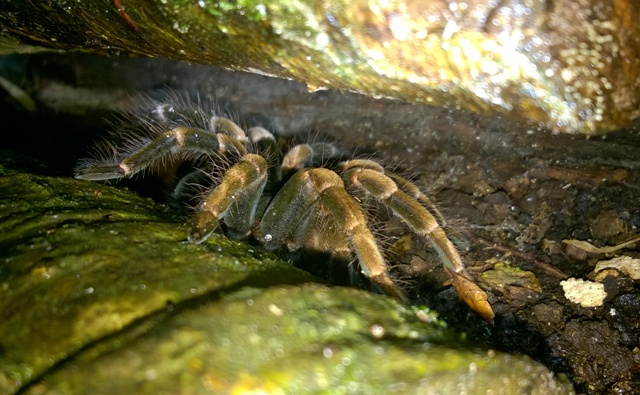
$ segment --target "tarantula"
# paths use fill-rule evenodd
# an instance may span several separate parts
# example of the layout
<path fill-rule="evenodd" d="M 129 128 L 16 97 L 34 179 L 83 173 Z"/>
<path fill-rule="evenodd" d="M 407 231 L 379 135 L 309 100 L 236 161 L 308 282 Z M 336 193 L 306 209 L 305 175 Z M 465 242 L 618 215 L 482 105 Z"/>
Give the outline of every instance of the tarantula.
<path fill-rule="evenodd" d="M 93 181 L 128 178 L 152 168 L 159 168 L 180 160 L 200 160 L 208 172 L 218 176 L 211 187 L 204 194 L 187 226 L 189 242 L 201 243 L 223 224 L 227 236 L 240 240 L 252 238 L 268 250 L 285 249 L 292 252 L 300 249 L 325 253 L 350 261 L 355 255 L 362 273 L 387 294 L 404 301 L 408 300 L 400 287 L 391 279 L 383 253 L 369 226 L 365 204 L 371 200 L 386 207 L 403 221 L 414 234 L 423 239 L 428 239 L 438 253 L 459 296 L 486 320 L 492 323 L 494 314 L 488 302 L 486 293 L 473 282 L 454 246 L 439 223 L 440 213 L 418 187 L 398 174 L 386 171 L 381 165 L 370 159 L 344 159 L 341 151 L 332 144 L 318 141 L 293 146 L 282 156 L 275 136 L 263 127 L 255 126 L 245 131 L 233 121 L 223 116 L 211 115 L 203 108 L 174 98 L 171 104 L 153 102 L 151 111 L 133 112 L 133 118 L 142 126 L 143 136 L 138 132 L 130 132 L 121 147 L 110 142 L 102 146 L 95 158 L 83 160 L 76 169 L 76 178 Z M 176 193 L 204 173 L 196 169 L 177 182 Z"/>

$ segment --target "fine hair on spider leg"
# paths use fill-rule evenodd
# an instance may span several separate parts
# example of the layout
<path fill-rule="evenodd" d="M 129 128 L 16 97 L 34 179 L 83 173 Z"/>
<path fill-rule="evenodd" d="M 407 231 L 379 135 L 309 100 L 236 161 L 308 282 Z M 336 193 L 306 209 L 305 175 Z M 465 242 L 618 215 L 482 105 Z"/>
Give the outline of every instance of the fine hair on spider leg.
<path fill-rule="evenodd" d="M 135 177 L 152 169 L 156 171 L 169 167 L 175 176 L 171 178 L 176 185 L 173 196 L 179 196 L 208 177 L 210 186 L 202 188 L 187 226 L 187 239 L 194 243 L 202 243 L 214 232 L 221 229 L 230 237 L 256 243 L 270 250 L 294 256 L 324 256 L 326 261 L 342 261 L 348 273 L 350 261 L 355 260 L 360 273 L 386 294 L 407 302 L 406 294 L 392 276 L 392 267 L 384 255 L 384 246 L 375 230 L 376 208 L 399 218 L 418 237 L 429 241 L 440 257 L 456 291 L 467 304 L 491 322 L 494 315 L 487 301 L 487 295 L 475 284 L 442 226 L 442 216 L 430 199 L 413 183 L 369 158 L 349 158 L 343 149 L 316 134 L 312 139 L 290 145 L 280 143 L 271 132 L 259 125 L 241 129 L 239 123 L 211 108 L 203 108 L 201 100 L 195 103 L 169 95 L 166 102 L 146 100 L 147 112 L 138 109 L 122 118 L 131 117 L 132 130 L 122 125 L 126 138 L 124 143 L 109 142 L 97 158 L 81 162 L 77 169 L 76 178 L 94 181 Z M 187 163 L 187 171 L 175 173 L 176 166 Z"/>
<path fill-rule="evenodd" d="M 179 94 L 173 90 L 163 89 L 154 95 L 144 94 L 132 99 L 132 105 L 129 110 L 118 115 L 110 122 L 112 129 L 111 133 L 95 146 L 91 158 L 81 160 L 76 168 L 76 177 L 94 181 L 128 178 L 145 178 L 151 175 L 162 182 L 163 196 L 168 198 L 189 201 L 194 195 L 188 192 L 190 186 L 206 183 L 206 179 L 192 170 L 202 169 L 208 172 L 211 164 L 218 164 L 227 157 L 218 154 L 217 150 L 208 149 L 211 144 L 217 145 L 218 142 L 204 141 L 200 142 L 202 149 L 183 149 L 173 140 L 182 140 L 188 144 L 190 140 L 197 139 L 197 131 L 209 129 L 209 124 L 216 114 L 220 113 L 218 100 L 202 99 L 199 95 L 194 98 Z M 209 159 L 213 156 L 217 156 L 216 161 Z M 229 119 L 226 113 L 223 119 Z M 165 139 L 159 139 L 164 133 Z M 177 202 L 173 207 L 180 207 Z"/>

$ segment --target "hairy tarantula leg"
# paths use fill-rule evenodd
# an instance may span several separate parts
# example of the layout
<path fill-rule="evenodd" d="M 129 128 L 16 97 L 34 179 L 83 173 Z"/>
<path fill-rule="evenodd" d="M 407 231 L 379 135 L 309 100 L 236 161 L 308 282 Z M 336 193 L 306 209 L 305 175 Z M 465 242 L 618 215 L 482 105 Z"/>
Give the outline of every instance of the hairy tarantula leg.
<path fill-rule="evenodd" d="M 202 129 L 190 127 L 176 127 L 163 133 L 126 156 L 117 163 L 86 163 L 77 169 L 76 178 L 94 181 L 130 177 L 150 166 L 167 155 L 174 154 L 181 152 L 202 153 L 218 152 L 222 153 L 235 152 L 241 155 L 247 153 L 244 144 L 234 139 L 231 135 L 222 133 L 214 134 Z"/>
<path fill-rule="evenodd" d="M 472 309 L 476 311 L 488 322 L 493 323 L 494 314 L 488 302 L 486 293 L 473 282 L 462 261 L 457 251 L 433 215 L 415 199 L 403 192 L 393 180 L 378 170 L 371 168 L 368 164 L 365 168 L 360 161 L 354 163 L 344 162 L 342 166 L 344 170 L 343 177 L 346 183 L 372 196 L 389 208 L 405 222 L 416 235 L 429 239 L 441 258 L 454 287 L 459 295 Z"/>
<path fill-rule="evenodd" d="M 382 167 L 376 163 L 365 160 L 347 161 L 342 164 L 344 170 L 343 177 L 347 184 L 370 195 L 388 207 L 397 215 L 404 220 L 411 230 L 419 236 L 432 239 L 446 266 L 455 272 L 460 272 L 465 270 L 462 260 L 433 215 L 417 201 L 401 190 L 392 178 L 382 173 Z"/>
<path fill-rule="evenodd" d="M 330 143 L 316 142 L 317 143 L 305 144 L 300 144 L 293 147 L 289 150 L 283 159 L 282 164 L 282 173 L 284 177 L 293 172 L 309 167 L 315 167 L 322 166 L 324 162 L 330 159 L 339 158 L 341 154 L 340 150 Z"/>
<path fill-rule="evenodd" d="M 272 133 L 261 127 L 253 127 L 247 130 L 247 135 L 253 147 L 252 152 L 255 152 L 266 158 L 269 166 L 269 176 L 267 188 L 277 185 L 281 179 L 280 159 L 276 139 Z"/>
<path fill-rule="evenodd" d="M 207 239 L 217 228 L 220 220 L 224 219 L 225 223 L 229 229 L 235 232 L 229 236 L 236 239 L 248 237 L 255 219 L 256 209 L 266 183 L 268 165 L 265 159 L 255 154 L 248 154 L 239 159 L 241 160 L 226 171 L 221 181 L 198 206 L 196 216 L 187 224 L 188 230 L 188 241 L 195 243 L 200 243 Z"/>
<path fill-rule="evenodd" d="M 434 216 L 441 227 L 446 228 L 447 224 L 446 220 L 429 197 L 425 194 L 414 184 L 405 178 L 393 172 L 384 172 L 384 174 L 391 178 L 397 185 L 400 189 L 420 202 Z"/>
<path fill-rule="evenodd" d="M 214 116 L 210 118 L 209 123 L 209 131 L 218 134 L 224 134 L 231 137 L 232 141 L 238 142 L 244 146 L 246 146 L 248 140 L 246 135 L 244 131 L 234 122 L 227 118 Z"/>
<path fill-rule="evenodd" d="M 388 295 L 407 301 L 404 294 L 388 275 L 386 263 L 367 225 L 366 217 L 358 203 L 345 191 L 343 180 L 333 171 L 321 168 L 302 170 L 294 174 L 271 203 L 254 235 L 264 243 L 266 249 L 275 249 L 281 245 L 287 245 L 291 251 L 301 248 L 339 255 L 350 255 L 351 249 L 355 252 L 362 272 L 383 290 Z"/>
<path fill-rule="evenodd" d="M 438 223 L 445 231 L 448 237 L 456 247 L 464 249 L 468 248 L 469 241 L 461 233 L 450 227 L 446 219 L 439 210 L 430 198 L 425 194 L 414 184 L 412 182 L 396 173 L 383 171 L 383 173 L 393 179 L 401 190 L 417 200 L 436 218 Z"/>
<path fill-rule="evenodd" d="M 414 184 L 405 178 L 396 173 L 386 171 L 382 165 L 367 159 L 356 159 L 348 161 L 348 168 L 356 168 L 356 167 L 374 170 L 387 176 L 395 182 L 398 188 L 420 202 L 435 218 L 441 227 L 446 227 L 446 220 L 429 197 L 425 194 Z"/>

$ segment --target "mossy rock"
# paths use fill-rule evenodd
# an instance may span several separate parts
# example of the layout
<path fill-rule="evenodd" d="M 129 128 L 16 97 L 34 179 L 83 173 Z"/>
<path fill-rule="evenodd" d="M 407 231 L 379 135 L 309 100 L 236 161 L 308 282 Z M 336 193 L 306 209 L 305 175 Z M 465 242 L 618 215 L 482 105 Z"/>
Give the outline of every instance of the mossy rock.
<path fill-rule="evenodd" d="M 515 356 L 473 346 L 439 322 L 424 319 L 424 314 L 384 296 L 350 288 L 332 287 L 316 283 L 311 276 L 261 249 L 216 236 L 201 245 L 188 244 L 181 221 L 161 206 L 126 191 L 95 183 L 13 172 L 3 168 L 0 186 L 0 394 L 10 394 L 211 393 L 387 393 L 395 391 L 406 393 L 498 393 L 573 394 L 571 385 L 558 380 L 543 366 L 524 356 Z"/>
<path fill-rule="evenodd" d="M 356 92 L 372 97 L 389 97 L 413 103 L 469 110 L 483 115 L 504 117 L 527 122 L 531 130 L 552 129 L 560 132 L 585 134 L 604 133 L 627 127 L 638 117 L 640 83 L 639 8 L 637 2 L 626 0 L 495 2 L 484 0 L 460 3 L 451 2 L 321 1 L 284 0 L 272 2 L 208 0 L 192 1 L 176 0 L 78 1 L 70 5 L 68 1 L 31 2 L 4 1 L 0 8 L 0 54 L 42 49 L 72 50 L 117 56 L 130 55 L 172 59 L 270 75 L 304 82 L 310 90 L 332 89 Z"/>

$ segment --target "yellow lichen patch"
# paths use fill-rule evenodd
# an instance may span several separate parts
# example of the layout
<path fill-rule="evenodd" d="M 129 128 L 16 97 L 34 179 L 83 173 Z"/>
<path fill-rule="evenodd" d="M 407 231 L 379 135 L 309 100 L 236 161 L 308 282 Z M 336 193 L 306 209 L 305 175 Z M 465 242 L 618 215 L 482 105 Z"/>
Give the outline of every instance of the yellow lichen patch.
<path fill-rule="evenodd" d="M 533 272 L 523 270 L 517 267 L 510 265 L 509 262 L 504 262 L 498 261 L 492 270 L 485 271 L 480 278 L 482 282 L 490 286 L 494 289 L 504 290 L 508 287 L 519 287 L 528 289 L 537 293 L 541 293 L 542 291 L 538 279 Z"/>
<path fill-rule="evenodd" d="M 529 271 L 525 271 L 515 266 L 510 265 L 508 262 L 497 261 L 492 270 L 485 271 L 480 277 L 479 281 L 486 286 L 500 293 L 509 300 L 512 305 L 521 306 L 537 299 L 542 292 L 538 279 L 534 273 Z M 489 260 L 494 262 L 497 260 Z"/>

